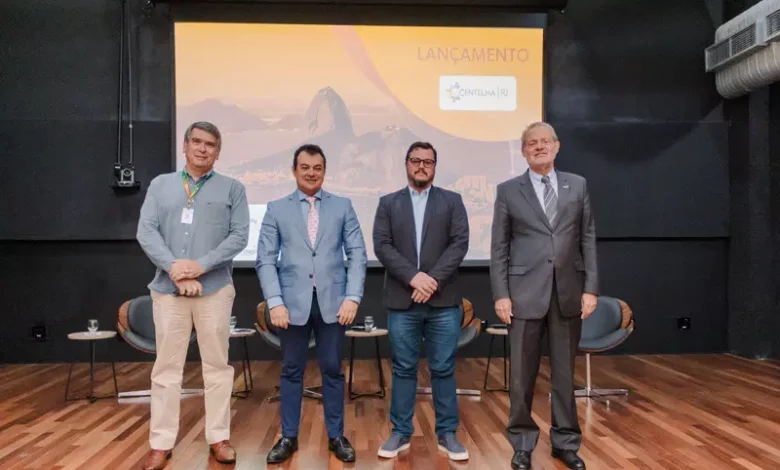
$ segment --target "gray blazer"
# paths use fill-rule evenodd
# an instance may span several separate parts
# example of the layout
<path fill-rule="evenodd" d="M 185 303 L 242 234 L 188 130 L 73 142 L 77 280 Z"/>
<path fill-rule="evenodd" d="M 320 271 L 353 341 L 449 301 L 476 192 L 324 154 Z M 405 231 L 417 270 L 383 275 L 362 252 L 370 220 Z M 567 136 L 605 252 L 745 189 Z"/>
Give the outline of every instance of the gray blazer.
<path fill-rule="evenodd" d="M 438 288 L 427 304 L 434 307 L 450 307 L 460 305 L 462 301 L 461 295 L 455 283 L 460 265 L 467 253 L 469 244 L 469 227 L 466 209 L 460 194 L 433 186 L 430 192 L 423 220 L 420 265 L 418 270 L 414 213 L 408 187 L 381 197 L 377 208 L 373 229 L 374 252 L 385 269 L 383 300 L 387 309 L 406 310 L 412 305 L 410 281 L 420 270 L 437 280 Z"/>
<path fill-rule="evenodd" d="M 522 175 L 498 185 L 492 230 L 490 275 L 494 299 L 510 297 L 512 304 L 512 314 L 519 319 L 542 319 L 549 309 L 554 273 L 561 313 L 570 318 L 581 313 L 581 296 L 583 292 L 598 294 L 598 282 L 595 225 L 585 178 L 575 174 L 558 172 L 558 207 L 556 219 L 551 227 L 536 195 L 528 171 Z"/>
<path fill-rule="evenodd" d="M 300 326 L 308 322 L 312 304 L 312 294 L 316 275 L 317 299 L 325 323 L 336 323 L 339 307 L 346 296 L 361 299 L 363 295 L 367 261 L 365 245 L 360 225 L 350 200 L 324 191 L 320 202 L 318 230 L 314 246 L 311 246 L 296 191 L 288 196 L 269 203 L 260 230 L 256 268 L 264 297 L 270 299 L 280 296 L 290 315 L 290 324 Z"/>

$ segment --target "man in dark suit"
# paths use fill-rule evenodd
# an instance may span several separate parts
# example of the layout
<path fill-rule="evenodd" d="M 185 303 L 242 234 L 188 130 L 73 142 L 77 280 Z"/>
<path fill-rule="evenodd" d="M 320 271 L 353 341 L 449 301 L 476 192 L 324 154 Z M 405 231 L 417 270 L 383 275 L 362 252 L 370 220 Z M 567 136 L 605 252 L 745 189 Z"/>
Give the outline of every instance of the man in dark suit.
<path fill-rule="evenodd" d="M 538 441 L 539 429 L 531 416 L 533 394 L 540 361 L 541 341 L 546 329 L 548 334 L 552 380 L 552 424 L 550 435 L 553 455 L 572 469 L 585 469 L 585 463 L 576 455 L 582 442 L 574 394 L 574 361 L 580 337 L 582 321 L 595 310 L 598 285 L 595 226 L 585 179 L 578 175 L 556 171 L 553 164 L 560 145 L 553 127 L 546 123 L 539 122 L 530 125 L 522 134 L 522 151 L 529 165 L 527 173 L 498 185 L 494 210 L 491 250 L 491 281 L 497 316 L 509 326 L 511 354 L 510 413 L 507 428 L 508 438 L 515 451 L 511 464 L 513 469 L 531 469 L 531 453 Z"/>
<path fill-rule="evenodd" d="M 437 162 L 437 152 L 429 143 L 417 142 L 410 146 L 406 156 L 407 187 L 380 198 L 373 227 L 373 240 L 376 256 L 385 268 L 383 301 L 388 309 L 388 326 L 392 352 L 393 375 L 390 417 L 393 427 L 391 437 L 377 450 L 380 457 L 391 458 L 410 446 L 417 386 L 418 359 L 423 336 L 431 377 L 439 449 L 455 460 L 468 460 L 468 453 L 455 436 L 459 422 L 454 374 L 456 347 L 460 332 L 462 297 L 455 284 L 459 265 L 467 253 L 469 241 L 469 228 L 466 210 L 460 194 L 432 186 Z"/>

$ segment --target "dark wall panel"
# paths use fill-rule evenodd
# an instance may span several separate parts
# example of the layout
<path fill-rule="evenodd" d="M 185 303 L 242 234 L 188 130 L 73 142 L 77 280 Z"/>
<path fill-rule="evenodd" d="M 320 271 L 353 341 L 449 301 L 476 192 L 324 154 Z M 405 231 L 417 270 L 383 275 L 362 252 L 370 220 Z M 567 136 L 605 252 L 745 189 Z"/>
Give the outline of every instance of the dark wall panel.
<path fill-rule="evenodd" d="M 571 2 L 562 14 L 557 12 L 550 15 L 547 40 L 550 81 L 546 104 L 549 115 L 557 121 L 635 123 L 650 122 L 687 123 L 692 128 L 700 120 L 720 121 L 722 117 L 721 100 L 714 86 L 714 77 L 704 71 L 703 50 L 713 42 L 715 28 L 720 25 L 723 16 L 721 0 L 657 0 L 649 1 L 596 0 Z"/>
<path fill-rule="evenodd" d="M 587 177 L 594 211 L 598 218 L 597 235 L 605 238 L 648 237 L 668 238 L 689 237 L 725 237 L 729 235 L 728 132 L 728 125 L 720 122 L 684 123 L 644 123 L 640 124 L 608 123 L 580 124 L 554 122 L 562 143 L 558 163 L 561 168 Z"/>
<path fill-rule="evenodd" d="M 119 64 L 120 1 L 75 0 L 64 2 L 53 0 L 5 0 L 0 6 L 0 41 L 4 46 L 0 51 L 3 72 L 0 76 L 0 88 L 3 98 L 0 102 L 0 118 L 60 120 L 67 119 L 99 120 L 115 118 L 117 101 L 116 80 Z"/>
<path fill-rule="evenodd" d="M 37 120 L 115 120 L 117 115 L 120 56 L 122 1 L 72 0 L 65 2 L 54 0 L 4 0 L 0 5 L 0 44 L 0 62 L 3 72 L 0 76 L 0 119 Z M 146 0 L 129 0 L 129 28 L 125 32 L 125 47 L 132 41 L 133 78 L 136 119 L 170 121 L 171 50 L 170 27 L 167 5 L 156 6 L 154 14 L 143 14 L 142 7 Z M 124 90 L 124 113 L 128 111 L 126 84 Z M 128 70 L 126 66 L 124 72 L 126 81 Z"/>
<path fill-rule="evenodd" d="M 682 241 L 618 241 L 600 242 L 598 246 L 602 289 L 604 294 L 623 298 L 635 310 L 636 330 L 632 338 L 618 350 L 623 352 L 664 353 L 723 352 L 727 347 L 727 294 L 723 287 L 727 284 L 726 240 L 701 240 Z M 677 318 L 690 318 L 691 329 L 679 329 Z"/>
<path fill-rule="evenodd" d="M 144 193 L 137 191 L 117 191 L 110 186 L 114 179 L 112 153 L 116 153 L 116 142 L 109 137 L 116 134 L 116 124 L 106 120 L 0 120 L 0 155 L 9 162 L 13 176 L 3 183 L 0 211 L 7 223 L 0 224 L 0 238 L 23 240 L 91 240 L 134 239 Z M 146 187 L 154 176 L 170 170 L 170 162 L 160 148 L 171 143 L 171 130 L 169 122 L 135 122 L 134 132 L 137 138 L 134 148 L 137 158 L 136 177 Z"/>
<path fill-rule="evenodd" d="M 72 2 L 8 0 L 0 4 L 0 117 L 0 167 L 5 175 L 12 175 L 0 188 L 0 212 L 5 219 L 0 228 L 0 239 L 36 240 L 118 240 L 134 238 L 137 216 L 144 194 L 138 191 L 114 192 L 110 186 L 114 179 L 113 167 L 118 151 L 118 98 L 122 1 L 77 0 Z M 171 169 L 171 53 L 170 26 L 163 6 L 150 18 L 142 14 L 139 1 L 129 0 L 132 7 L 125 45 L 132 43 L 132 68 L 124 66 L 122 146 L 122 161 L 127 161 L 130 151 L 129 115 L 131 102 L 133 107 L 133 154 L 139 179 L 145 188 L 151 178 Z M 128 94 L 128 77 L 133 81 L 132 96 Z"/>
<path fill-rule="evenodd" d="M 754 91 L 748 95 L 726 101 L 725 114 L 731 125 L 729 136 L 731 203 L 732 235 L 729 248 L 729 320 L 728 329 L 730 351 L 741 355 L 758 358 L 780 358 L 780 249 L 780 84 L 775 84 Z M 725 3 L 725 19 L 730 19 L 756 4 L 759 0 L 733 0 Z"/>
<path fill-rule="evenodd" d="M 153 276 L 154 269 L 135 242 L 1 242 L 0 247 L 0 290 L 3 294 L 4 329 L 0 329 L 0 362 L 48 362 L 69 361 L 87 354 L 83 344 L 65 339 L 70 331 L 85 331 L 88 319 L 96 318 L 104 329 L 115 328 L 118 307 L 127 299 L 148 293 L 146 286 Z M 626 300 L 635 311 L 637 326 L 635 334 L 614 352 L 626 353 L 719 352 L 726 349 L 726 298 L 722 286 L 726 283 L 725 240 L 693 242 L 606 241 L 598 244 L 602 292 Z M 485 268 L 463 268 L 459 282 L 464 296 L 473 302 L 476 315 L 490 324 L 499 322 L 494 312 L 489 277 Z M 253 327 L 255 309 L 262 296 L 255 273 L 250 269 L 235 270 L 236 300 L 233 308 L 241 327 Z M 366 284 L 366 296 L 357 316 L 373 315 L 378 327 L 386 327 L 386 313 L 381 303 L 382 269 L 370 269 Z M 118 339 L 103 344 L 101 353 L 117 360 L 152 360 L 150 356 L 137 352 Z M 251 357 L 261 359 L 277 358 L 279 353 L 256 336 L 250 342 Z M 484 335 L 460 352 L 461 356 L 481 357 L 487 355 L 488 337 Z M 36 324 L 47 325 L 48 339 L 39 343 L 30 336 L 30 329 Z M 374 353 L 371 342 L 358 341 L 358 354 L 365 358 Z M 686 331 L 677 329 L 676 317 L 690 316 L 692 328 Z M 237 343 L 232 343 L 231 357 L 238 360 L 241 353 Z M 190 348 L 190 359 L 197 359 L 197 348 Z M 388 343 L 383 341 L 383 354 L 388 354 Z"/>
<path fill-rule="evenodd" d="M 731 202 L 733 224 L 741 228 L 733 232 L 730 245 L 729 294 L 729 344 L 732 352 L 756 358 L 780 357 L 780 217 L 780 121 L 777 116 L 780 111 L 780 85 L 774 85 L 728 103 L 727 109 L 734 122 L 731 140 L 731 162 L 730 173 L 732 189 Z"/>

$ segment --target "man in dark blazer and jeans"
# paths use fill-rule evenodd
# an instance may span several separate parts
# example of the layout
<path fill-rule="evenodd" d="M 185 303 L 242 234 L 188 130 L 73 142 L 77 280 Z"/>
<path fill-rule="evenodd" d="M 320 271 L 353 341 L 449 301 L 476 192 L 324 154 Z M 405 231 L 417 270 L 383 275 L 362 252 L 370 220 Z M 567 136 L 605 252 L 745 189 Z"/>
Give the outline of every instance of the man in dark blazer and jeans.
<path fill-rule="evenodd" d="M 455 284 L 459 266 L 468 251 L 469 229 L 466 210 L 460 194 L 432 186 L 437 162 L 437 152 L 429 143 L 417 142 L 410 146 L 406 156 L 407 186 L 380 199 L 373 227 L 373 239 L 375 254 L 385 269 L 383 301 L 388 309 L 388 327 L 392 351 L 393 378 L 390 417 L 393 427 L 391 436 L 378 450 L 379 457 L 392 458 L 410 446 L 417 387 L 418 359 L 423 336 L 430 371 L 436 419 L 435 430 L 440 448 L 453 460 L 468 460 L 468 453 L 455 436 L 459 422 L 454 372 L 457 342 L 460 334 L 462 296 Z"/>

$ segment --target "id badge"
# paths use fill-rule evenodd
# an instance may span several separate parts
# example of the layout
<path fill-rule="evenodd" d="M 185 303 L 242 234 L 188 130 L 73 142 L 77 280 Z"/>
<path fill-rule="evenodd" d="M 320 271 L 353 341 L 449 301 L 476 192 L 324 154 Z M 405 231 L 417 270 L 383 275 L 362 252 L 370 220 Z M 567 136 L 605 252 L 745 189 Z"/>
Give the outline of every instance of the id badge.
<path fill-rule="evenodd" d="M 193 223 L 194 213 L 194 209 L 185 207 L 182 212 L 181 223 L 186 224 L 191 224 Z"/>

